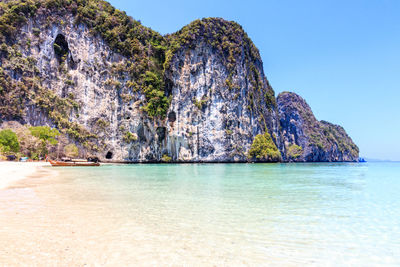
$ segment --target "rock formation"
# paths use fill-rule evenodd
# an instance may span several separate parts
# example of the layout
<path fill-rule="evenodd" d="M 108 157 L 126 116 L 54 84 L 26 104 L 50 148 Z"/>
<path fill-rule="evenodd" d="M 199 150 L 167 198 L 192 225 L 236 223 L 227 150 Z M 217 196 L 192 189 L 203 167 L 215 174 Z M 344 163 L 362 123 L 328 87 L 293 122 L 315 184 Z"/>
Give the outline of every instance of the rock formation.
<path fill-rule="evenodd" d="M 273 90 L 265 76 L 259 52 L 239 24 L 216 18 L 211 18 L 195 21 L 173 34 L 162 36 L 129 17 L 102 0 L 69 1 L 41 0 L 0 2 L 0 119 L 4 121 L 18 121 L 24 124 L 45 125 L 58 128 L 70 141 L 78 145 L 83 156 L 88 154 L 97 156 L 103 160 L 111 160 L 137 162 L 165 161 L 206 162 L 243 162 L 249 160 L 248 153 L 256 136 L 266 134 L 273 147 L 278 147 L 284 161 L 355 161 L 358 157 L 358 149 L 340 126 L 317 121 L 306 103 L 297 95 L 286 93 L 279 96 L 277 105 Z"/>
<path fill-rule="evenodd" d="M 277 100 L 281 129 L 282 142 L 280 147 L 284 160 L 289 161 L 323 162 L 340 161 L 356 161 L 358 158 L 359 149 L 352 141 L 341 126 L 335 125 L 325 121 L 318 121 L 314 116 L 311 109 L 304 99 L 294 93 L 284 92 L 279 94 Z"/>

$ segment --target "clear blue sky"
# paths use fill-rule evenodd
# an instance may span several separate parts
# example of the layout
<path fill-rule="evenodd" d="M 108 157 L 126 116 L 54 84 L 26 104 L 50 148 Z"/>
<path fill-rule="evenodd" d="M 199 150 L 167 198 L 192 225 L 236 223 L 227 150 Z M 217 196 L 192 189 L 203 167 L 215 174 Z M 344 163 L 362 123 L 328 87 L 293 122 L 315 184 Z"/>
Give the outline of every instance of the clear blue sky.
<path fill-rule="evenodd" d="M 342 125 L 360 148 L 361 156 L 384 159 L 400 160 L 400 0 L 312 0 L 290 0 L 241 1 L 235 0 L 207 0 L 199 1 L 171 0 L 165 1 L 113 0 L 109 2 L 147 26 L 163 34 L 175 32 L 185 25 L 196 19 L 206 17 L 220 17 L 240 23 L 259 49 L 264 63 L 264 69 L 267 77 L 277 94 L 283 91 L 293 91 L 301 95 L 308 102 L 317 118 Z"/>

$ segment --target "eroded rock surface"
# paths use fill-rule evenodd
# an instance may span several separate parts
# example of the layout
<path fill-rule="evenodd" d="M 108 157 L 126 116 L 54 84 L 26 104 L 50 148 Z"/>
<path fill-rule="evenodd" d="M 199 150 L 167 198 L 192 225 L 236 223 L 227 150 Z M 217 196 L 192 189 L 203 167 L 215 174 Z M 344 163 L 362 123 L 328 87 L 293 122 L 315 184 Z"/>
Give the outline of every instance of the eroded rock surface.
<path fill-rule="evenodd" d="M 311 109 L 304 99 L 295 93 L 285 92 L 278 95 L 277 102 L 278 106 L 281 129 L 282 142 L 280 146 L 280 149 L 285 160 L 290 161 L 324 162 L 339 161 L 357 161 L 359 151 L 357 147 L 341 126 L 335 125 L 325 121 L 318 121 L 313 114 Z"/>

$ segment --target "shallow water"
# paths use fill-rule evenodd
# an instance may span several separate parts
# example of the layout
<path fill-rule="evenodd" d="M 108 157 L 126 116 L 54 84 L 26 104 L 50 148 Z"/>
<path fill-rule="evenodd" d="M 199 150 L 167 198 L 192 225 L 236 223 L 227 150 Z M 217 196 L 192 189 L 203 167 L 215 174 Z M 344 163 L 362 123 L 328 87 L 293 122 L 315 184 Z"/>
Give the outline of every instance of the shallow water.
<path fill-rule="evenodd" d="M 357 266 L 400 265 L 400 163 L 335 164 L 254 164 L 112 165 L 95 168 L 59 168 L 57 177 L 53 174 L 27 180 L 8 190 L 0 191 L 0 245 L 4 248 L 0 253 L 0 263 L 14 264 L 69 265 L 117 265 L 250 265 L 353 265 Z"/>

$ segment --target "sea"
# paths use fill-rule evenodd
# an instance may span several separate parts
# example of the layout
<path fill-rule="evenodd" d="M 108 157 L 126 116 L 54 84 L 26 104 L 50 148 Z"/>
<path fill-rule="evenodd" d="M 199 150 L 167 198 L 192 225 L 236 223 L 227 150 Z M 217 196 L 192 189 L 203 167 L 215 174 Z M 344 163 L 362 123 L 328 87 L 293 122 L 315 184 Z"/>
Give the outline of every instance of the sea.
<path fill-rule="evenodd" d="M 365 163 L 224 164 L 154 164 L 104 165 L 97 167 L 52 168 L 45 166 L 39 174 L 0 191 L 0 265 L 59 266 L 400 266 L 400 163 L 388 162 Z"/>

